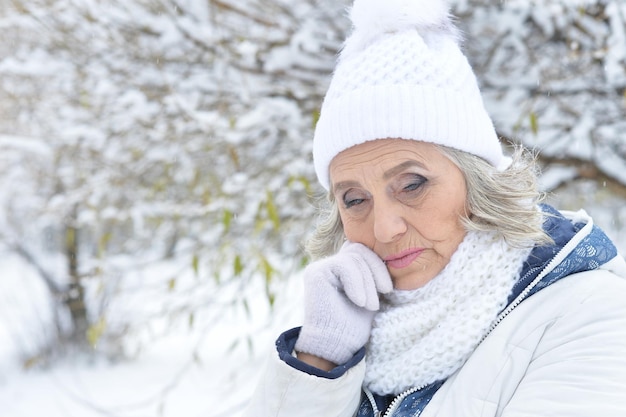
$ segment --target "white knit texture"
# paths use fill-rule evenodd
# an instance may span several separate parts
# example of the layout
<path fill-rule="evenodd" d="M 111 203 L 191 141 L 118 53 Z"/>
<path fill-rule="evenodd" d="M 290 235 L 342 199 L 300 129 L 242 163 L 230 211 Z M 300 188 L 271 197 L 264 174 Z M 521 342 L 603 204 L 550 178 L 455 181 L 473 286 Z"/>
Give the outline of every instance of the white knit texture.
<path fill-rule="evenodd" d="M 485 109 L 474 73 L 458 45 L 458 35 L 448 16 L 446 1 L 430 0 L 424 8 L 424 19 L 419 19 L 419 7 L 412 6 L 409 0 L 395 0 L 391 3 L 356 0 L 355 7 L 359 25 L 346 41 L 324 100 L 314 136 L 314 163 L 320 184 L 329 189 L 329 165 L 333 158 L 343 150 L 370 140 L 389 138 L 413 139 L 448 146 L 480 156 L 497 168 L 502 169 L 508 165 L 491 120 Z M 385 8 L 384 16 L 378 17 L 380 7 Z M 373 2 L 382 6 L 372 8 Z"/>
<path fill-rule="evenodd" d="M 513 249 L 492 232 L 473 232 L 468 233 L 442 272 L 422 288 L 410 291 L 395 291 L 385 296 L 381 310 L 375 317 L 366 359 L 367 366 L 364 384 L 372 391 L 382 395 L 396 394 L 413 387 L 420 387 L 448 377 L 461 367 L 487 333 L 506 303 L 523 265 L 531 249 Z"/>
<path fill-rule="evenodd" d="M 351 56 L 360 52 L 382 35 L 388 34 L 392 32 L 399 32 L 409 29 L 415 29 L 424 33 L 441 30 L 451 29 L 449 14 L 449 5 L 447 1 L 419 0 L 355 0 L 350 11 L 350 19 L 353 25 L 353 32 L 348 43 L 346 42 L 341 52 L 341 56 Z"/>

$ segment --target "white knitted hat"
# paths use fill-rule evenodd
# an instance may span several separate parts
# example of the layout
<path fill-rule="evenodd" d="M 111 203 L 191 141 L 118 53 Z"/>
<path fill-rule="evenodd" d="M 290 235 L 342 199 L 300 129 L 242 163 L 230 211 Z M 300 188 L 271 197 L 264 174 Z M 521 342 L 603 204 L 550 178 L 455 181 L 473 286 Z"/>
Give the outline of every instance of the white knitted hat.
<path fill-rule="evenodd" d="M 466 58 L 460 50 L 458 32 L 451 20 L 447 0 L 355 0 L 350 13 L 353 29 L 341 52 L 327 93 L 324 100 L 315 132 L 313 154 L 316 173 L 321 184 L 329 190 L 329 164 L 336 155 L 347 148 L 375 139 L 394 138 L 418 140 L 452 147 L 481 157 L 498 169 L 505 169 L 511 161 L 504 156 L 492 122 L 484 107 L 475 76 Z"/>

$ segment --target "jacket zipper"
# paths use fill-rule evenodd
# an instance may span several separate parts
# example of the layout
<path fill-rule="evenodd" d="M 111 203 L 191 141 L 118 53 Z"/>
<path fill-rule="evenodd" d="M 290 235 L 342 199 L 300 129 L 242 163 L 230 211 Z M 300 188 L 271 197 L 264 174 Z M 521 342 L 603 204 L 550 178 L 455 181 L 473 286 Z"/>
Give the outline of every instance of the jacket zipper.
<path fill-rule="evenodd" d="M 580 238 L 575 241 L 572 239 L 559 251 L 537 276 L 520 294 L 503 312 L 499 314 L 487 333 L 481 338 L 480 344 L 516 307 L 522 302 L 544 277 L 566 258 L 569 253 L 580 243 Z M 579 231 L 577 235 L 584 231 L 587 231 L 586 236 L 589 232 L 587 230 L 593 227 L 593 223 L 590 219 L 587 224 Z"/>
<path fill-rule="evenodd" d="M 481 339 L 480 343 L 509 315 L 528 295 L 532 290 L 545 276 L 549 272 L 553 270 L 555 266 L 562 262 L 571 249 L 568 247 L 572 241 L 567 243 L 539 274 L 502 313 L 500 313 L 485 335 Z M 372 393 L 367 388 L 362 387 L 371 404 L 374 412 L 374 417 L 391 417 L 404 399 L 409 395 L 426 387 L 428 385 L 424 385 L 408 389 L 395 397 L 385 412 L 379 411 Z M 588 223 L 585 227 L 589 225 Z"/>
<path fill-rule="evenodd" d="M 373 395 L 370 390 L 363 386 L 363 390 L 371 404 L 373 411 L 374 417 L 380 417 L 382 413 L 383 412 L 379 411 L 374 398 Z"/>
<path fill-rule="evenodd" d="M 400 404 L 405 398 L 413 393 L 422 389 L 426 387 L 426 385 L 421 385 L 423 386 L 414 387 L 406 390 L 394 398 L 384 414 L 382 410 L 378 410 L 375 400 L 372 393 L 367 388 L 363 387 L 363 389 L 370 402 L 372 406 L 375 417 L 390 417 L 396 410 Z"/>
<path fill-rule="evenodd" d="M 408 396 L 424 388 L 427 385 L 421 385 L 423 386 L 414 387 L 406 390 L 402 393 L 395 397 L 391 404 L 389 406 L 384 414 L 384 417 L 388 417 L 392 416 L 403 400 Z"/>

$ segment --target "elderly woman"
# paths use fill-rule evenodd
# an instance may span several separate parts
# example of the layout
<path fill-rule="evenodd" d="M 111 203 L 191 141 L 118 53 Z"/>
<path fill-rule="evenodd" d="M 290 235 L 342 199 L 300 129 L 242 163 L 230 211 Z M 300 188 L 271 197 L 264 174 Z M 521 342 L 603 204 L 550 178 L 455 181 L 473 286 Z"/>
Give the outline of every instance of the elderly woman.
<path fill-rule="evenodd" d="M 282 333 L 246 416 L 442 416 L 446 417 L 493 416 L 626 416 L 626 264 L 612 243 L 584 212 L 561 213 L 539 202 L 533 157 L 519 148 L 511 158 L 505 157 L 481 98 L 473 72 L 459 48 L 457 33 L 451 22 L 445 2 L 434 0 L 356 0 L 351 12 L 354 29 L 343 48 L 314 135 L 314 162 L 319 181 L 329 192 L 330 205 L 308 247 L 315 260 L 304 270 L 305 298 L 303 326 Z"/>

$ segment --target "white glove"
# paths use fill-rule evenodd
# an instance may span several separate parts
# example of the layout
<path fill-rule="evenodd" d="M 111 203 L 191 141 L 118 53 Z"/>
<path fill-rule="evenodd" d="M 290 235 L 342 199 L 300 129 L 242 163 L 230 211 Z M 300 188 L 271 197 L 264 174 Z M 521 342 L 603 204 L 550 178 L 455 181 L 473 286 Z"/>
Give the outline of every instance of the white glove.
<path fill-rule="evenodd" d="M 394 288 L 386 266 L 379 256 L 362 244 L 346 242 L 337 254 L 310 264 L 304 272 L 305 308 L 304 322 L 295 347 L 296 351 L 310 354 L 330 361 L 335 364 L 344 364 L 368 341 L 375 312 L 379 309 L 379 293 L 388 293 Z"/>

